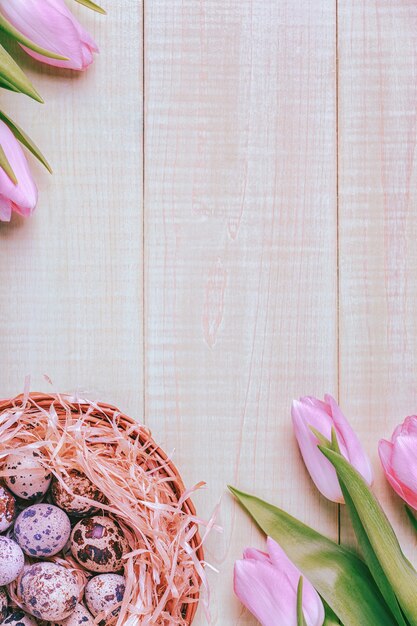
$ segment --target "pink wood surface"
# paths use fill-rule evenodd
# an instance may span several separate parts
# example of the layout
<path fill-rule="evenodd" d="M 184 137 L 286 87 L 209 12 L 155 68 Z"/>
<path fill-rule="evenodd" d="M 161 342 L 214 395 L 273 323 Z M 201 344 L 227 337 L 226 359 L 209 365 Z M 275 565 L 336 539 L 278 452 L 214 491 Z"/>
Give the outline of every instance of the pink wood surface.
<path fill-rule="evenodd" d="M 229 482 L 281 504 L 310 523 L 337 537 L 337 510 L 313 494 L 292 440 L 289 416 L 292 398 L 300 393 L 337 392 L 336 327 L 336 212 L 335 3 L 327 1 L 238 2 L 221 0 L 206 2 L 157 0 L 145 6 L 145 302 L 146 416 L 158 439 L 172 448 L 189 484 L 205 479 L 209 488 L 196 499 L 201 513 L 208 516 Z M 220 625 L 255 623 L 232 597 L 232 564 L 247 544 L 262 545 L 259 535 L 227 494 L 220 509 L 224 535 L 211 537 L 207 558 L 221 573 L 210 577 L 213 588 L 213 623 Z"/>
<path fill-rule="evenodd" d="M 255 624 L 232 595 L 232 565 L 246 544 L 262 545 L 262 537 L 224 491 L 229 482 L 269 499 L 331 536 L 351 540 L 344 514 L 338 528 L 338 510 L 317 495 L 302 465 L 292 437 L 289 415 L 292 397 L 333 392 L 360 433 L 375 463 L 378 489 L 397 527 L 404 522 L 399 501 L 386 489 L 376 457 L 376 442 L 407 414 L 415 412 L 417 331 L 416 170 L 413 162 L 416 131 L 417 6 L 414 1 L 374 0 L 144 0 L 113 0 L 107 18 L 74 9 L 99 42 L 102 51 L 91 70 L 80 76 L 43 69 L 26 59 L 25 67 L 47 101 L 43 107 L 15 95 L 4 97 L 4 105 L 40 144 L 56 169 L 52 179 L 31 161 L 40 187 L 40 206 L 31 221 L 0 225 L 0 398 L 21 391 L 25 374 L 33 374 L 33 388 L 49 389 L 42 375 L 49 374 L 56 390 L 88 389 L 149 424 L 160 444 L 171 451 L 189 486 L 204 479 L 208 487 L 195 498 L 201 515 L 207 517 L 223 495 L 219 519 L 225 531 L 210 538 L 206 557 L 220 572 L 211 575 L 213 623 L 220 626 Z M 402 533 L 409 556 L 413 556 L 414 541 L 409 533 Z M 195 625 L 206 623 L 201 612 Z"/>
<path fill-rule="evenodd" d="M 344 0 L 339 2 L 339 171 L 340 301 L 340 401 L 368 448 L 377 471 L 376 488 L 402 537 L 408 556 L 415 561 L 415 541 L 401 502 L 385 484 L 377 457 L 377 442 L 380 437 L 389 437 L 394 427 L 407 415 L 417 413 L 417 317 L 417 214 L 415 208 L 417 196 L 417 171 L 414 159 L 416 141 L 417 49 L 417 5 L 413 2 L 370 1 L 354 3 Z"/>

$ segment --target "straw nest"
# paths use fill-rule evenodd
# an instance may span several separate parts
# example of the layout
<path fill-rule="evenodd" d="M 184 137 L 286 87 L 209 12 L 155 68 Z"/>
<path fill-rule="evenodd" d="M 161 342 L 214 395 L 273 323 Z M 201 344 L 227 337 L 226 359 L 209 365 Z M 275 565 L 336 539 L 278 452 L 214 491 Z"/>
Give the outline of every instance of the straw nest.
<path fill-rule="evenodd" d="M 27 393 L 10 400 L 0 401 L 0 476 L 4 477 L 4 460 L 9 453 L 25 455 L 30 449 L 42 452 L 42 462 L 61 483 L 69 471 L 75 469 L 87 475 L 106 497 L 106 504 L 99 504 L 105 514 L 115 518 L 122 527 L 129 542 L 131 550 L 124 560 L 126 590 L 118 618 L 111 622 L 118 626 L 136 626 L 148 624 L 163 626 L 187 626 L 192 623 L 197 609 L 201 584 L 205 585 L 202 544 L 198 530 L 199 520 L 189 496 L 193 490 L 186 490 L 178 471 L 171 461 L 153 440 L 148 430 L 110 405 L 54 394 Z M 73 570 L 80 582 L 80 597 L 91 574 L 85 570 L 66 552 L 51 558 Z M 16 586 L 11 584 L 9 595 L 19 604 Z"/>

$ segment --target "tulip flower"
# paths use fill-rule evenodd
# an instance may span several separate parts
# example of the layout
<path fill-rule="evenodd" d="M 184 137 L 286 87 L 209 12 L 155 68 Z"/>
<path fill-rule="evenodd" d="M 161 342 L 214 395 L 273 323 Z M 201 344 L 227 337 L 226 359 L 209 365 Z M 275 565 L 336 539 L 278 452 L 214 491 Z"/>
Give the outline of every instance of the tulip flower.
<path fill-rule="evenodd" d="M 264 626 L 297 626 L 297 590 L 301 574 L 279 545 L 269 537 L 267 541 L 268 554 L 252 548 L 246 549 L 242 560 L 236 561 L 234 569 L 234 589 L 237 596 L 244 605 L 256 618 Z M 307 626 L 322 626 L 324 621 L 324 608 L 319 596 L 314 588 L 308 580 L 304 579 L 302 601 L 303 612 Z"/>
<path fill-rule="evenodd" d="M 363 477 L 370 486 L 373 481 L 373 474 L 370 462 L 357 436 L 351 427 L 332 396 L 326 394 L 324 402 L 313 397 L 305 397 L 293 402 L 292 409 L 292 418 L 295 435 L 305 464 L 316 486 L 325 497 L 334 502 L 344 503 L 342 493 L 335 469 L 318 448 L 319 441 L 312 428 L 330 441 L 333 429 L 336 436 L 341 453 Z"/>
<path fill-rule="evenodd" d="M 42 48 L 64 57 L 69 60 L 49 58 L 24 46 L 22 46 L 29 55 L 42 62 L 59 67 L 76 70 L 84 70 L 93 62 L 93 52 L 98 52 L 98 48 L 89 33 L 82 27 L 69 10 L 63 0 L 0 0 L 0 14 L 5 18 L 23 35 Z"/>
<path fill-rule="evenodd" d="M 398 495 L 413 508 L 417 510 L 417 416 L 409 416 L 395 429 L 390 441 L 382 439 L 379 443 L 379 455 L 387 480 Z"/>
<path fill-rule="evenodd" d="M 17 180 L 16 184 L 12 181 L 6 172 L 0 168 L 0 221 L 10 221 L 13 210 L 23 216 L 29 216 L 35 208 L 37 200 L 37 189 L 30 172 L 27 160 L 19 143 L 7 125 L 2 121 L 0 121 L 0 144 L 15 175 Z"/>

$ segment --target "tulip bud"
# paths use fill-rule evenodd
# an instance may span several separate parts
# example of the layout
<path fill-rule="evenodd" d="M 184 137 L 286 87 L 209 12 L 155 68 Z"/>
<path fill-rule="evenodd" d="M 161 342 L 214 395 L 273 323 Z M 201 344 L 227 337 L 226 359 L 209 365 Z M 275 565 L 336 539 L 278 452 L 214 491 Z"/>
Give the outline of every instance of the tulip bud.
<path fill-rule="evenodd" d="M 0 144 L 15 175 L 17 180 L 16 184 L 13 182 L 3 169 L 0 169 L 0 221 L 10 221 L 13 210 L 23 216 L 29 216 L 35 208 L 37 200 L 37 190 L 31 174 L 29 168 L 27 160 L 19 143 L 7 125 L 2 121 L 0 121 Z"/>
<path fill-rule="evenodd" d="M 379 443 L 379 455 L 387 479 L 396 493 L 413 508 L 417 510 L 417 416 L 410 416 L 395 429 L 390 441 L 382 439 Z"/>
<path fill-rule="evenodd" d="M 235 564 L 234 573 L 234 589 L 237 596 L 244 605 L 256 618 L 262 626 L 297 626 L 297 590 L 300 579 L 301 573 L 287 556 L 280 546 L 269 537 L 267 541 L 268 554 L 252 548 L 246 549 L 242 560 L 238 560 Z M 304 579 L 302 598 L 302 604 L 304 616 L 307 626 L 322 626 L 324 621 L 324 607 L 317 592 L 308 580 Z"/>
<path fill-rule="evenodd" d="M 292 418 L 295 435 L 305 464 L 316 486 L 325 497 L 334 502 L 344 503 L 344 500 L 335 469 L 318 448 L 319 440 L 313 432 L 312 428 L 330 441 L 334 430 L 341 453 L 363 477 L 370 486 L 374 480 L 370 462 L 357 436 L 342 413 L 338 405 L 332 396 L 326 394 L 324 402 L 312 397 L 305 397 L 293 402 L 292 409 Z"/>
<path fill-rule="evenodd" d="M 82 27 L 69 10 L 63 0 L 0 0 L 0 14 L 10 22 L 23 35 L 42 48 L 60 55 L 68 60 L 49 58 L 24 46 L 22 46 L 29 55 L 42 62 L 58 67 L 77 70 L 84 70 L 93 62 L 93 52 L 98 52 L 98 48 L 89 33 Z"/>

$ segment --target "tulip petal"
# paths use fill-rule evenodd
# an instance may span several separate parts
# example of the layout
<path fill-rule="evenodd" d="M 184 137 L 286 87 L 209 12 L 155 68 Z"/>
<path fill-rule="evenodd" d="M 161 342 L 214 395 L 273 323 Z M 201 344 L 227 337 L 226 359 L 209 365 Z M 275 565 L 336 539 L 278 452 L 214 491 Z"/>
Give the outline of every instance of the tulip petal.
<path fill-rule="evenodd" d="M 397 479 L 391 465 L 391 456 L 393 447 L 392 443 L 385 440 L 380 440 L 378 449 L 381 462 L 386 478 L 393 489 L 399 496 L 413 508 L 417 510 L 417 494 L 414 493 L 401 483 Z"/>
<path fill-rule="evenodd" d="M 407 435 L 405 436 L 398 436 L 393 447 L 391 458 L 391 462 L 392 470 L 397 480 L 403 485 L 414 493 L 417 493 L 417 439 Z"/>
<path fill-rule="evenodd" d="M 256 560 L 264 562 L 270 562 L 270 558 L 268 554 L 254 548 L 246 548 L 243 553 L 244 559 L 249 559 Z"/>
<path fill-rule="evenodd" d="M 340 446 L 342 453 L 359 472 L 370 486 L 373 482 L 373 471 L 368 457 L 364 451 L 361 443 L 356 433 L 350 425 L 348 421 L 345 417 L 336 401 L 330 394 L 325 394 L 325 400 L 330 407 L 334 423 L 338 436 L 339 446 L 340 444 L 339 437 L 341 437 L 347 454 L 343 453 L 343 446 Z"/>
<path fill-rule="evenodd" d="M 234 572 L 234 587 L 235 593 L 240 600 L 263 626 L 275 626 L 279 624 L 295 626 L 296 622 L 296 608 L 295 597 L 290 588 L 286 577 L 269 563 L 249 560 L 236 561 Z M 289 597 L 294 602 L 288 602 Z"/>
<path fill-rule="evenodd" d="M 0 0 L 0 13 L 23 34 L 38 45 L 62 56 L 70 60 L 51 59 L 22 45 L 26 52 L 34 58 L 42 62 L 58 67 L 79 70 L 84 70 L 93 60 L 93 52 L 97 51 L 97 46 L 89 34 L 79 23 L 69 10 L 63 0 L 17 0 Z"/>
<path fill-rule="evenodd" d="M 0 194 L 2 198 L 8 200 L 12 209 L 24 216 L 30 215 L 35 208 L 37 201 L 37 190 L 31 174 L 29 168 L 27 160 L 19 143 L 11 131 L 5 123 L 0 120 L 0 142 L 11 166 L 16 175 L 18 182 L 17 186 L 12 182 L 4 171 L 0 168 Z M 2 215 L 4 215 L 3 219 L 10 219 L 9 208 L 8 204 L 3 201 Z"/>
<path fill-rule="evenodd" d="M 268 536 L 267 541 L 268 552 L 271 561 L 275 568 L 285 572 L 287 578 L 295 595 L 297 591 L 301 574 L 300 570 L 296 566 L 291 560 L 281 546 L 272 538 Z M 303 584 L 303 605 L 308 625 L 317 623 L 322 624 L 324 617 L 324 608 L 318 594 L 309 580 L 305 578 Z"/>
<path fill-rule="evenodd" d="M 319 426 L 318 430 L 321 432 L 329 439 L 331 438 L 331 422 L 328 430 L 321 428 L 314 416 L 309 414 L 305 418 L 304 407 L 300 402 L 294 401 L 292 408 L 292 417 L 295 435 L 305 464 L 316 487 L 325 497 L 334 502 L 343 502 L 343 498 L 336 472 L 329 461 L 324 458 L 317 447 L 319 442 L 308 426 L 310 425 Z M 308 420 L 309 425 L 305 424 Z M 311 424 L 314 420 L 315 424 Z"/>
<path fill-rule="evenodd" d="M 11 201 L 7 198 L 1 195 L 0 196 L 0 221 L 4 221 L 9 222 L 11 218 L 12 212 L 12 205 Z"/>

